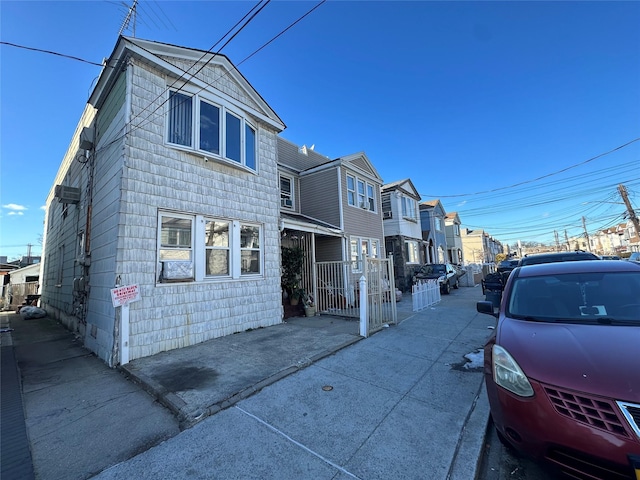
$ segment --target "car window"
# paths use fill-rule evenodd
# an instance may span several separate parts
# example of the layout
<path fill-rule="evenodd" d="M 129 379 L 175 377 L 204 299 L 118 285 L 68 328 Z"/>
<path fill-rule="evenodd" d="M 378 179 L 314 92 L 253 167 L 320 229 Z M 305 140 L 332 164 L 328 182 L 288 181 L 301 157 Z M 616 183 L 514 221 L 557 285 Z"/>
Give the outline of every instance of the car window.
<path fill-rule="evenodd" d="M 566 274 L 532 277 L 519 277 L 514 281 L 507 304 L 507 315 L 516 318 L 558 322 L 569 321 L 576 323 L 606 323 L 611 320 L 626 324 L 640 325 L 640 272 L 611 272 L 609 273 L 592 273 Z"/>

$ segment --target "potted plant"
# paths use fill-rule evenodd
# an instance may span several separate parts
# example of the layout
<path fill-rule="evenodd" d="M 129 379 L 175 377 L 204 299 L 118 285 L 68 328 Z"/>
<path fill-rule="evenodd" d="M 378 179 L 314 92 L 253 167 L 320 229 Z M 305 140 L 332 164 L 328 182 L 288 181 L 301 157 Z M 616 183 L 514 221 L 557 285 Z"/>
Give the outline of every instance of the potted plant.
<path fill-rule="evenodd" d="M 304 292 L 300 285 L 302 271 L 304 258 L 304 251 L 300 246 L 288 247 L 281 247 L 281 260 L 282 266 L 281 283 L 283 291 L 287 294 L 291 305 L 297 305 Z"/>
<path fill-rule="evenodd" d="M 316 312 L 316 307 L 312 296 L 305 293 L 302 298 L 306 317 L 310 317 L 315 316 Z"/>

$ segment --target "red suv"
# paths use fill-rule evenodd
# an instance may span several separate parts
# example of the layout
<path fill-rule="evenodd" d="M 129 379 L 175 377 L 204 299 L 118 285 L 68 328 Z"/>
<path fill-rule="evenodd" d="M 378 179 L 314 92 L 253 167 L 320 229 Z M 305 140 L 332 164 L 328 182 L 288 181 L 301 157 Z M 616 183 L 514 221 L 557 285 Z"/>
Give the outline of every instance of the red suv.
<path fill-rule="evenodd" d="M 492 302 L 478 302 L 477 311 L 497 316 L 497 327 L 485 347 L 484 373 L 493 421 L 501 439 L 519 450 L 529 454 L 573 478 L 583 479 L 640 479 L 640 264 L 609 260 L 556 262 L 515 268 L 509 276 L 499 310 L 495 313 Z"/>

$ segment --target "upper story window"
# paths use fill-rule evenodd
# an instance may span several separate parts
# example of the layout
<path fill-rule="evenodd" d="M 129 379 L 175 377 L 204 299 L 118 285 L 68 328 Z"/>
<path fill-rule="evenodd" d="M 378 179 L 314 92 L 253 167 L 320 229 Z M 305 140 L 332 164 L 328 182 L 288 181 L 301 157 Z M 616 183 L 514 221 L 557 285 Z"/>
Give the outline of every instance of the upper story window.
<path fill-rule="evenodd" d="M 439 217 L 434 217 L 435 227 L 437 231 L 442 231 L 442 219 Z"/>
<path fill-rule="evenodd" d="M 281 202 L 281 206 L 287 208 L 293 208 L 293 178 L 281 175 L 280 178 L 280 186 Z"/>
<path fill-rule="evenodd" d="M 456 236 L 460 236 L 460 226 L 458 224 L 454 224 L 454 231 Z"/>
<path fill-rule="evenodd" d="M 369 211 L 376 212 L 376 204 L 375 189 L 374 185 L 368 183 L 351 175 L 347 175 L 347 199 L 349 205 L 358 207 Z"/>
<path fill-rule="evenodd" d="M 402 216 L 406 219 L 416 220 L 416 201 L 412 198 L 405 196 L 401 196 L 402 210 Z"/>
<path fill-rule="evenodd" d="M 217 105 L 199 96 L 170 90 L 169 97 L 167 119 L 167 142 L 208 155 L 213 155 L 237 163 L 253 170 L 257 170 L 256 129 L 243 118 L 223 105 Z"/>

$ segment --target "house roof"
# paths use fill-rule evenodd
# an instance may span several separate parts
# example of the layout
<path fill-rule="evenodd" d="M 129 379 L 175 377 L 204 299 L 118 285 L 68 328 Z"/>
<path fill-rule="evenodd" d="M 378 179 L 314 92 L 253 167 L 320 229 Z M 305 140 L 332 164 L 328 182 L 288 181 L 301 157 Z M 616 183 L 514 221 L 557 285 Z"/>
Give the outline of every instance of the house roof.
<path fill-rule="evenodd" d="M 342 230 L 338 227 L 306 215 L 293 212 L 281 212 L 281 228 L 283 229 L 288 228 L 296 230 L 328 234 L 326 235 L 338 236 L 342 236 Z"/>
<path fill-rule="evenodd" d="M 89 99 L 89 103 L 96 108 L 100 108 L 125 65 L 128 58 L 134 56 L 165 72 L 171 78 L 176 78 L 177 85 L 186 81 L 203 90 L 212 90 L 211 85 L 205 81 L 198 75 L 205 66 L 216 67 L 225 72 L 217 78 L 224 76 L 232 79 L 239 87 L 250 101 L 244 102 L 239 101 L 236 97 L 226 93 L 223 88 L 213 88 L 218 96 L 244 110 L 280 131 L 286 128 L 285 124 L 274 111 L 225 55 L 206 51 L 130 37 L 120 36 L 112 53 L 102 71 L 98 81 Z M 186 63 L 189 66 L 186 71 L 180 66 Z"/>
<path fill-rule="evenodd" d="M 382 185 L 381 189 L 382 193 L 394 190 L 398 190 L 414 198 L 419 201 L 421 197 L 420 196 L 412 181 L 408 178 L 405 179 L 389 183 Z"/>

